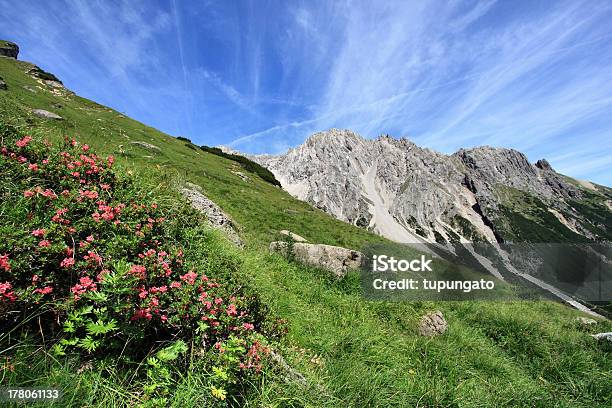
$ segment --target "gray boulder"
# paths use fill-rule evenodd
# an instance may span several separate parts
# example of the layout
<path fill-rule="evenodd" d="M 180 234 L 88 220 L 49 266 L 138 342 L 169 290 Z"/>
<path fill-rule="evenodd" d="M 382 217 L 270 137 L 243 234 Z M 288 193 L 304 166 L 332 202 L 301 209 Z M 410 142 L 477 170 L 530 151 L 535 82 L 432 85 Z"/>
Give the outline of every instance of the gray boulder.
<path fill-rule="evenodd" d="M 606 340 L 612 342 L 612 332 L 608 332 L 604 333 L 600 333 L 592 335 L 591 336 L 597 340 Z"/>
<path fill-rule="evenodd" d="M 0 77 L 0 90 L 7 90 L 7 85 L 4 81 L 3 78 Z"/>
<path fill-rule="evenodd" d="M 549 163 L 546 159 L 539 159 L 535 164 L 535 166 L 542 170 L 553 171 L 554 171 Z"/>
<path fill-rule="evenodd" d="M 331 272 L 338 278 L 343 278 L 350 269 L 357 269 L 363 264 L 364 256 L 361 252 L 345 248 L 335 246 L 320 244 L 313 244 L 301 242 L 297 242 L 290 245 L 286 242 L 281 241 L 271 242 L 269 249 L 274 253 L 279 253 L 285 256 L 292 255 L 297 261 L 307 265 L 323 269 Z M 289 254 L 290 247 L 292 252 Z"/>
<path fill-rule="evenodd" d="M 134 141 L 129 143 L 136 145 L 151 151 L 161 152 L 161 150 L 159 147 L 149 143 L 142 141 Z"/>
<path fill-rule="evenodd" d="M 19 53 L 19 49 L 18 45 L 12 42 L 8 41 L 0 40 L 0 56 L 8 57 L 10 58 L 17 59 L 18 53 Z"/>
<path fill-rule="evenodd" d="M 444 333 L 448 329 L 448 324 L 443 315 L 441 311 L 436 311 L 427 314 L 422 317 L 419 322 L 418 329 L 419 334 L 423 336 L 430 337 L 436 336 Z"/>
<path fill-rule="evenodd" d="M 206 215 L 209 225 L 224 232 L 230 241 L 240 247 L 244 245 L 236 230 L 236 226 L 229 216 L 222 211 L 218 206 L 201 192 L 199 186 L 189 183 L 187 183 L 186 187 L 181 190 L 182 194 L 190 201 L 193 207 Z"/>
<path fill-rule="evenodd" d="M 299 235 L 291 232 L 287 230 L 283 230 L 279 231 L 280 234 L 287 237 L 296 242 L 307 242 L 307 240 Z"/>
<path fill-rule="evenodd" d="M 580 316 L 581 317 L 576 317 L 576 321 L 580 324 L 586 326 L 594 325 L 597 324 L 597 321 L 593 319 Z"/>
<path fill-rule="evenodd" d="M 63 120 L 63 117 L 60 116 L 52 112 L 47 111 L 42 109 L 35 109 L 31 112 L 36 116 L 46 119 Z"/>

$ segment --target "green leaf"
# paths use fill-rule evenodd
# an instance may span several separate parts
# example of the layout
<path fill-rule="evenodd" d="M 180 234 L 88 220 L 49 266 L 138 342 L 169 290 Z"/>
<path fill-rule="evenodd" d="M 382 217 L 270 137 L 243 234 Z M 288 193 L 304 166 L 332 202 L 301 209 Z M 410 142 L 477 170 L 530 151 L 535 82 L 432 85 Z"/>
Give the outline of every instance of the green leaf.
<path fill-rule="evenodd" d="M 197 335 L 198 334 L 202 334 L 206 332 L 206 331 L 210 326 L 202 321 L 198 321 L 198 326 L 196 330 Z"/>
<path fill-rule="evenodd" d="M 58 343 L 56 343 L 52 348 L 51 350 L 54 355 L 57 356 L 64 356 L 66 355 L 65 351 L 65 347 Z"/>
<path fill-rule="evenodd" d="M 114 319 L 105 324 L 101 319 L 96 322 L 91 322 L 86 325 L 86 329 L 89 335 L 103 335 L 113 331 L 117 330 L 117 324 Z"/>
<path fill-rule="evenodd" d="M 215 376 L 224 381 L 228 379 L 229 377 L 227 373 L 224 369 L 215 366 L 212 369 Z"/>
<path fill-rule="evenodd" d="M 82 316 L 85 315 L 92 313 L 93 309 L 93 306 L 89 305 L 81 308 L 78 312 L 78 314 Z"/>
<path fill-rule="evenodd" d="M 160 361 L 165 362 L 173 361 L 177 359 L 179 355 L 185 353 L 188 349 L 186 345 L 181 339 L 171 345 L 157 352 L 156 355 Z"/>
<path fill-rule="evenodd" d="M 63 331 L 67 333 L 73 333 L 75 332 L 75 328 L 74 324 L 72 320 L 66 320 L 63 325 Z"/>
<path fill-rule="evenodd" d="M 78 338 L 73 338 L 69 339 L 64 339 L 60 340 L 60 342 L 62 345 L 69 346 L 76 346 L 78 343 L 80 339 Z"/>
<path fill-rule="evenodd" d="M 108 297 L 105 293 L 97 291 L 90 291 L 83 295 L 84 298 L 97 302 L 101 303 L 102 302 L 106 302 L 108 298 Z"/>
<path fill-rule="evenodd" d="M 99 346 L 101 341 L 95 340 L 89 336 L 87 336 L 79 342 L 78 346 L 91 353 L 91 352 L 95 351 Z"/>

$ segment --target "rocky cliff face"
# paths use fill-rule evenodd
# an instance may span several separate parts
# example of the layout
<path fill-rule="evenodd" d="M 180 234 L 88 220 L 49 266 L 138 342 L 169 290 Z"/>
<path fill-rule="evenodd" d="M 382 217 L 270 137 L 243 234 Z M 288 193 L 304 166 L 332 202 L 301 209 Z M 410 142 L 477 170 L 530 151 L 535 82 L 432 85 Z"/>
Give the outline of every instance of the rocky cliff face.
<path fill-rule="evenodd" d="M 384 136 L 369 141 L 348 130 L 333 129 L 312 135 L 305 143 L 280 156 L 262 155 L 249 157 L 271 170 L 287 191 L 295 197 L 307 201 L 340 219 L 371 230 L 398 242 L 449 242 L 484 241 L 495 242 L 552 240 L 556 242 L 609 239 L 610 211 L 606 204 L 612 197 L 610 189 L 591 185 L 588 189 L 576 181 L 555 172 L 544 159 L 532 165 L 525 155 L 513 149 L 482 147 L 461 150 L 451 155 L 445 155 L 416 145 L 408 140 Z M 597 217 L 587 215 L 592 212 L 598 213 Z"/>

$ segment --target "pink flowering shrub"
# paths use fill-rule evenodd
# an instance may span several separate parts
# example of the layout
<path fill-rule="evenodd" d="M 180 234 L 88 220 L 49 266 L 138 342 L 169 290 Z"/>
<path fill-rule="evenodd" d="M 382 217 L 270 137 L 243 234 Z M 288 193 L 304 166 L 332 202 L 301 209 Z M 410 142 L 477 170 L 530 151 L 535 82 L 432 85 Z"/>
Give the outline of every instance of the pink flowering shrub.
<path fill-rule="evenodd" d="M 113 169 L 113 157 L 99 157 L 86 145 L 82 146 L 74 140 L 66 140 L 60 147 L 3 129 L 0 150 L 0 210 L 3 215 L 0 223 L 0 310 L 13 312 L 0 315 L 0 327 L 20 326 L 25 332 L 30 328 L 20 320 L 35 308 L 46 307 L 45 337 L 58 339 L 53 349 L 58 355 L 76 352 L 93 355 L 114 353 L 131 358 L 145 355 L 157 345 L 177 340 L 198 346 L 196 352 L 207 356 L 217 367 L 235 375 L 242 370 L 256 372 L 262 369 L 262 355 L 266 354 L 265 338 L 259 332 L 265 323 L 257 299 L 241 291 L 234 275 L 237 265 L 236 261 L 210 248 L 210 235 L 202 228 L 197 215 L 189 208 L 173 210 L 155 203 L 145 193 L 140 193 L 130 180 L 119 178 Z M 39 331 L 38 325 L 31 333 Z"/>

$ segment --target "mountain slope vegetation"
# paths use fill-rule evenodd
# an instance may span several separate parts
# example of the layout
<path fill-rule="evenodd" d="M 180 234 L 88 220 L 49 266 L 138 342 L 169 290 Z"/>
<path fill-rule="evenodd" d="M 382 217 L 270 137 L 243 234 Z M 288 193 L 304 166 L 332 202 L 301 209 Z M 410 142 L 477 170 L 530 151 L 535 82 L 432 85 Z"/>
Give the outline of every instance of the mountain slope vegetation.
<path fill-rule="evenodd" d="M 370 243 L 390 243 L 382 237 L 336 219 L 289 194 L 251 172 L 246 180 L 235 173 L 243 168 L 233 160 L 186 146 L 184 141 L 167 135 L 109 108 L 83 98 L 27 73 L 32 65 L 8 58 L 0 58 L 0 74 L 9 89 L 0 92 L 0 120 L 5 128 L 16 129 L 20 137 L 31 134 L 36 142 L 47 139 L 57 146 L 68 136 L 102 157 L 114 155 L 116 176 L 131 182 L 134 195 L 163 204 L 166 218 L 178 217 L 185 232 L 164 237 L 163 245 L 181 244 L 194 262 L 201 262 L 258 300 L 249 310 L 259 317 L 268 346 L 304 378 L 298 380 L 270 358 L 258 375 L 224 387 L 211 388 L 209 380 L 221 375 L 196 357 L 184 358 L 183 370 L 170 370 L 171 375 L 152 378 L 159 387 L 159 403 L 180 407 L 220 405 L 266 406 L 497 406 L 609 406 L 612 396 L 610 347 L 589 337 L 589 331 L 612 331 L 609 321 L 600 321 L 593 327 L 584 327 L 575 319 L 580 313 L 558 303 L 543 301 L 521 302 L 396 302 L 368 301 L 362 298 L 358 275 L 355 271 L 339 282 L 322 271 L 268 253 L 268 244 L 285 228 L 316 242 L 358 248 Z M 117 367 L 112 356 L 71 349 L 59 358 L 51 350 L 66 337 L 61 332 L 44 338 L 28 325 L 18 327 L 10 336 L 1 335 L 0 359 L 3 363 L 2 385 L 34 386 L 51 384 L 63 388 L 62 406 L 112 406 L 156 403 L 147 395 L 151 381 L 144 370 L 145 357 Z M 247 247 L 242 251 L 232 247 L 223 237 L 207 230 L 201 217 L 189 211 L 187 202 L 175 192 L 185 182 L 194 183 L 235 220 Z M 449 330 L 443 335 L 428 339 L 417 334 L 416 325 L 421 314 L 440 309 L 449 321 Z M 22 219 L 10 214 L 9 204 L 2 207 L 1 227 L 26 231 Z M 41 109 L 61 115 L 62 120 L 40 118 L 33 110 Z M 3 163 L 0 173 L 3 186 L 10 186 L 13 178 Z M 15 143 L 4 136 L 1 144 Z"/>

